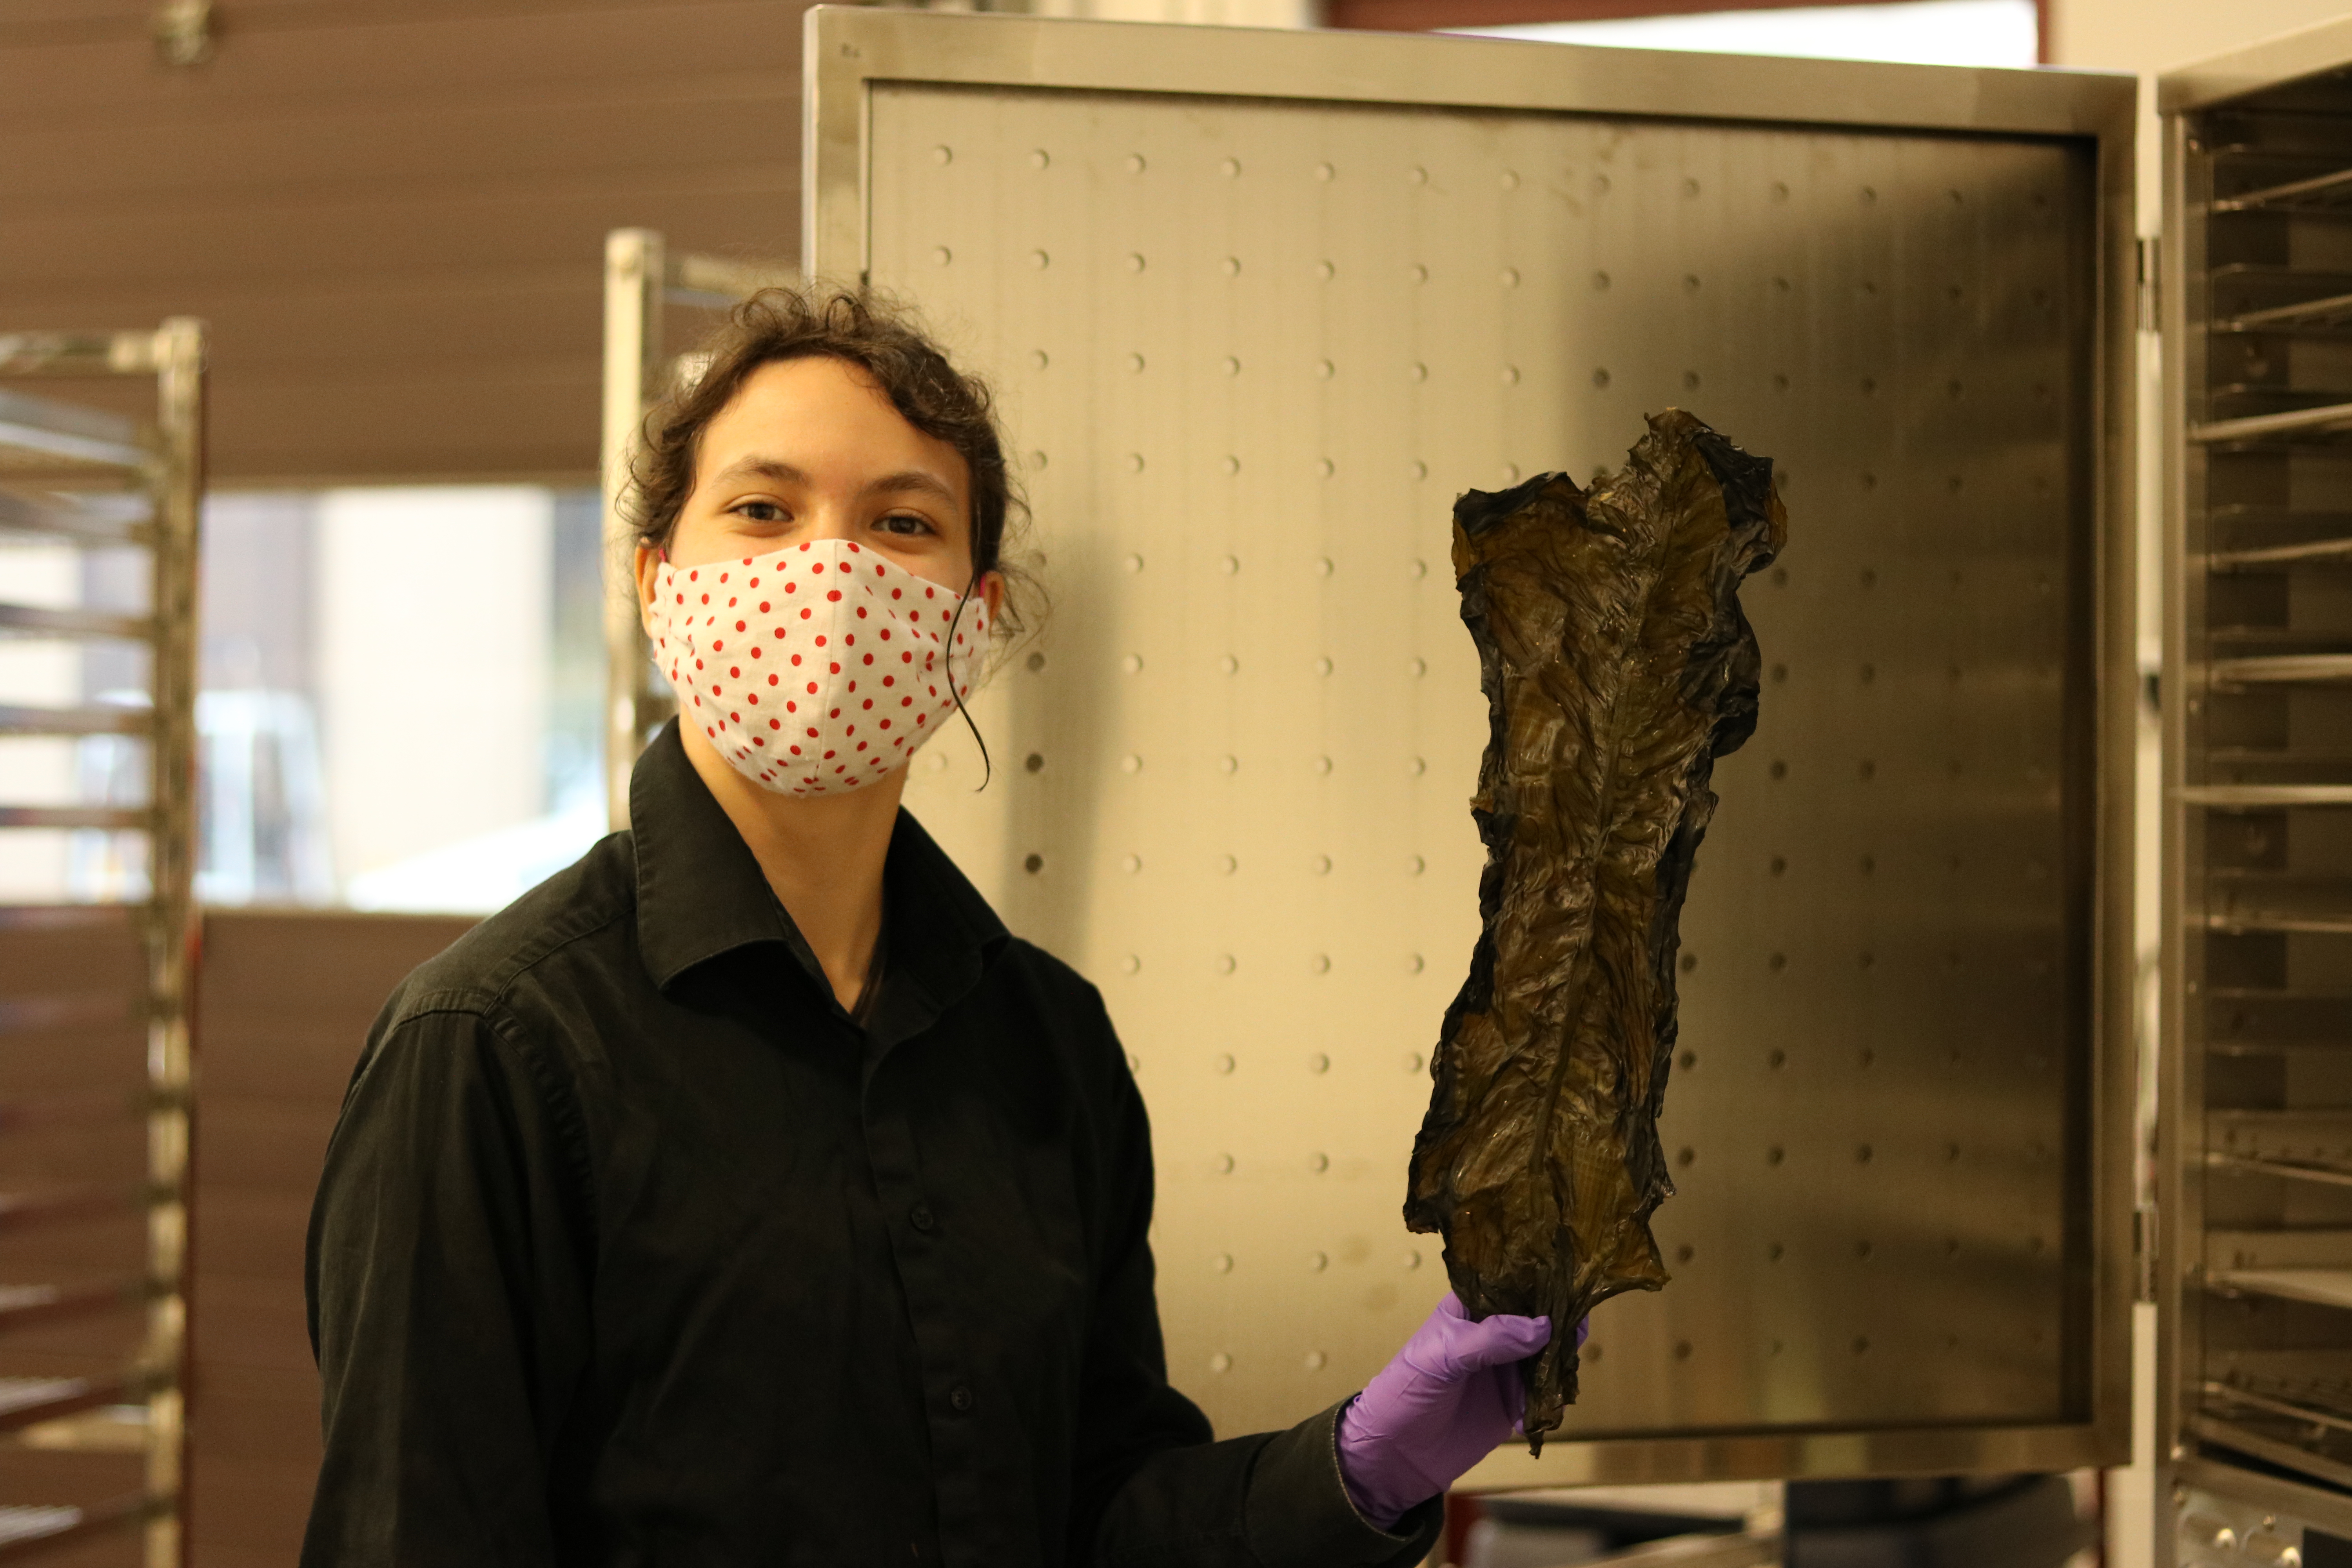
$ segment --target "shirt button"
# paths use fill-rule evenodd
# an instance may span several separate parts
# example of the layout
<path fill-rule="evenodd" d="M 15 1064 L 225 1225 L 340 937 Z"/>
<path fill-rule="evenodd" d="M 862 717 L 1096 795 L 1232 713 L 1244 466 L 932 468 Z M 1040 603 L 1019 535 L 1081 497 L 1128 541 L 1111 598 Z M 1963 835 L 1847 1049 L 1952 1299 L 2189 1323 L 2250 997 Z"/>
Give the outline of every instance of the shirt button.
<path fill-rule="evenodd" d="M 952 1408 L 959 1413 L 968 1413 L 973 1407 L 975 1397 L 968 1386 L 959 1384 L 950 1391 L 949 1400 Z"/>
<path fill-rule="evenodd" d="M 936 1227 L 935 1216 L 926 1205 L 919 1204 L 912 1207 L 909 1214 L 909 1222 L 918 1232 L 929 1233 Z"/>

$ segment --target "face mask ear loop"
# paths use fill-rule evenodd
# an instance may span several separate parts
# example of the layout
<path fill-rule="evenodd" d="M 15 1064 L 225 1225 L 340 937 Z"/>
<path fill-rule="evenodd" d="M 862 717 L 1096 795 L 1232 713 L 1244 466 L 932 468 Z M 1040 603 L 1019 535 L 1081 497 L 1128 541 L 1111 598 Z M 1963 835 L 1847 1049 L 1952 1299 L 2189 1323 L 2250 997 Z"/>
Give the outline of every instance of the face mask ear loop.
<path fill-rule="evenodd" d="M 964 720 L 982 754 L 984 771 L 983 783 L 972 793 L 982 793 L 992 780 L 992 763 L 983 738 L 965 706 L 955 679 L 950 651 L 949 675 L 951 694 L 959 713 Z M 977 568 L 965 594 L 961 598 L 951 619 L 947 647 L 951 651 L 962 610 L 976 589 L 981 575 Z"/>

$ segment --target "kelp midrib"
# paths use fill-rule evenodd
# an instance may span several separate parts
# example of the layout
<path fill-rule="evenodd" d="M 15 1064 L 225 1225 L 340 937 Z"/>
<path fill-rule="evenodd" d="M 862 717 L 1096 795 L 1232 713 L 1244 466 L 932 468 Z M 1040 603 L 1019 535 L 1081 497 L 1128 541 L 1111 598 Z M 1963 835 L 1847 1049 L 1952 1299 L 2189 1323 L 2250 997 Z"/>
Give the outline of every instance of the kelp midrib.
<path fill-rule="evenodd" d="M 1593 932 L 1597 928 L 1602 847 L 1619 825 L 1614 812 L 1618 769 L 1605 768 L 1602 788 L 1586 839 L 1584 864 L 1593 868 L 1585 879 L 1595 912 L 1587 921 L 1585 937 L 1578 945 L 1574 969 L 1563 985 L 1571 999 L 1562 1015 L 1562 1045 L 1575 1038 L 1589 994 L 1592 967 Z M 1540 1178 L 1565 1081 L 1575 1058 L 1570 1049 L 1559 1050 L 1528 1152 L 1530 1179 Z M 1622 744 L 1627 680 L 1621 678 L 1602 706 L 1607 727 L 1603 754 L 1614 757 Z M 1653 553 L 1642 601 L 1645 604 L 1664 573 L 1658 566 L 1666 535 L 1661 534 L 1660 549 Z M 1575 1213 L 1573 1171 L 1561 1209 L 1564 1216 Z M 1622 677 L 1625 661 L 1614 662 L 1612 672 Z"/>

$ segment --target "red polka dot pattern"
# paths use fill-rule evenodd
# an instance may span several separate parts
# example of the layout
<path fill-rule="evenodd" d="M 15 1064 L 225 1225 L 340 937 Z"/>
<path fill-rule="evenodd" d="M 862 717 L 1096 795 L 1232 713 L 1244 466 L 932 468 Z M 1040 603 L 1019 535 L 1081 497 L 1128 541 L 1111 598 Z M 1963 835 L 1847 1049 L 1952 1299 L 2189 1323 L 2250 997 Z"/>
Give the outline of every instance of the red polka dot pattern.
<path fill-rule="evenodd" d="M 973 689 L 987 643 L 987 605 L 980 596 L 966 599 L 849 541 L 827 540 L 796 545 L 764 555 L 689 567 L 661 565 L 653 618 L 656 658 L 678 695 L 683 722 L 697 723 L 721 755 L 752 781 L 782 795 L 815 795 L 852 790 L 902 766 Z M 780 671 L 793 675 L 794 693 L 777 713 Z M 795 616 L 778 611 L 779 595 L 800 605 Z"/>

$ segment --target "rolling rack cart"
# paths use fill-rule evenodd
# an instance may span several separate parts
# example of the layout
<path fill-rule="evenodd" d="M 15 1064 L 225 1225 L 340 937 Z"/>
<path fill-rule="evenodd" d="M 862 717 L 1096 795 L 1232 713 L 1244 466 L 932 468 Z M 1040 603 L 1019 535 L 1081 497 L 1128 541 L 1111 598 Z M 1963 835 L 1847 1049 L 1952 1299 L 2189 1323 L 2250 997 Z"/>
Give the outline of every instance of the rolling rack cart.
<path fill-rule="evenodd" d="M 761 288 L 797 281 L 794 271 L 706 255 L 669 255 L 662 233 L 629 227 L 608 234 L 605 258 L 603 483 L 607 583 L 605 637 L 608 653 L 605 771 L 612 826 L 626 827 L 629 774 L 639 751 L 675 709 L 674 700 L 656 674 L 638 618 L 636 595 L 628 570 L 629 532 L 618 511 L 632 447 L 646 408 L 681 374 L 698 374 L 700 367 L 666 351 L 665 306 L 723 310 Z"/>
<path fill-rule="evenodd" d="M 16 644 L 128 646 L 143 653 L 145 690 L 81 706 L 0 705 L 0 745 L 21 752 L 101 738 L 145 749 L 146 797 L 130 804 L 0 801 L 0 827 L 25 834 L 65 832 L 132 843 L 110 885 L 77 890 L 84 901 L 0 906 L 0 1561 L 28 1560 L 110 1531 L 142 1536 L 147 1568 L 181 1563 L 190 1124 L 196 571 L 204 469 L 205 332 L 200 322 L 175 319 L 151 331 L 0 334 L 0 546 L 61 545 L 87 563 L 94 552 L 136 552 L 146 566 L 147 602 L 137 609 L 0 604 L 0 632 Z M 152 422 L 21 391 L 29 379 L 154 382 Z M 13 769 L 12 796 L 38 769 Z"/>
<path fill-rule="evenodd" d="M 2352 24 L 2336 23 L 2168 77 L 2162 87 L 2167 174 L 2160 299 L 2167 372 L 2166 924 L 2165 1070 L 2160 1126 L 2160 1453 L 2170 1468 L 2168 1562 L 2184 1567 L 2352 1563 Z"/>

